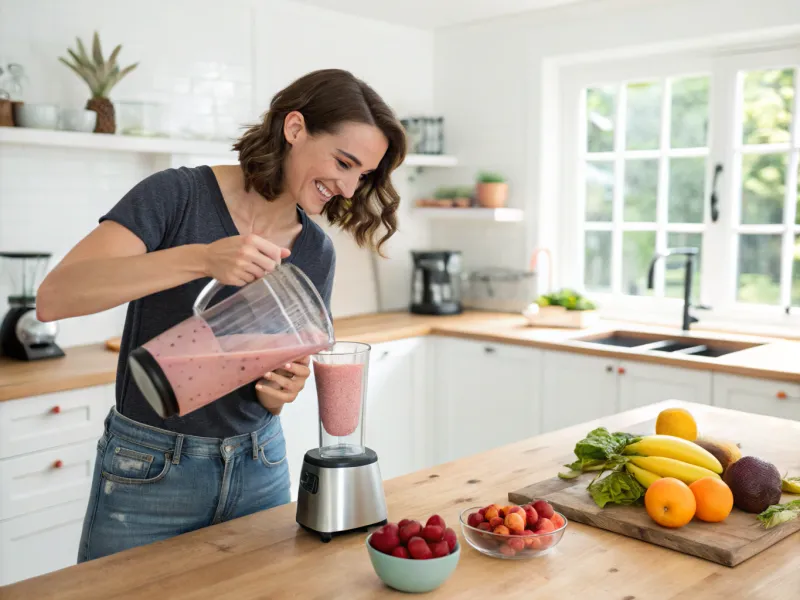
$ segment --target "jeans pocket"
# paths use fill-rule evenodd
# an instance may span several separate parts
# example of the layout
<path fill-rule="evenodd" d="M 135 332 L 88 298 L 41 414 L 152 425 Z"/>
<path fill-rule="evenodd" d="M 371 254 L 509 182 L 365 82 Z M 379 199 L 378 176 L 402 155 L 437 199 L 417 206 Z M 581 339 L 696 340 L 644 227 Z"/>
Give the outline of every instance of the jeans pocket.
<path fill-rule="evenodd" d="M 104 456 L 102 475 L 105 479 L 116 483 L 127 484 L 145 484 L 158 482 L 166 476 L 172 466 L 171 459 L 171 453 L 155 450 L 115 436 L 109 440 L 108 449 Z"/>
<path fill-rule="evenodd" d="M 280 466 L 286 462 L 287 458 L 286 446 L 284 437 L 281 431 L 260 446 L 259 455 L 262 463 L 269 468 L 274 468 Z"/>

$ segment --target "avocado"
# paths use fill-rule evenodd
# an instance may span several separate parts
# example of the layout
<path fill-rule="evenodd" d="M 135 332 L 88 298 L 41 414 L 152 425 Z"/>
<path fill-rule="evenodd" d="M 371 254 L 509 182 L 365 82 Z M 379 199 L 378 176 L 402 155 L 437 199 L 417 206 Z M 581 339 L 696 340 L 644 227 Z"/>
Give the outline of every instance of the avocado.
<path fill-rule="evenodd" d="M 723 479 L 730 488 L 733 494 L 735 506 L 744 511 L 752 513 L 761 513 L 771 505 L 779 503 L 781 498 L 781 477 L 776 467 L 772 464 L 756 457 L 750 456 L 745 456 L 728 466 L 724 474 Z"/>

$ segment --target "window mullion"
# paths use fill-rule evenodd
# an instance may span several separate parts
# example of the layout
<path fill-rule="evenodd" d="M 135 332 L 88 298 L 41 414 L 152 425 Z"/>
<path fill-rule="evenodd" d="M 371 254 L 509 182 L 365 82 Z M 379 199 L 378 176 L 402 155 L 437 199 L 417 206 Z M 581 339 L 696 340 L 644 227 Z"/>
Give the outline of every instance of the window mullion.
<path fill-rule="evenodd" d="M 800 159 L 800 94 L 796 93 L 800 85 L 800 68 L 795 68 L 794 75 L 794 83 L 795 91 L 792 110 L 792 117 L 790 129 L 790 136 L 794 149 L 790 154 L 787 163 L 786 184 L 784 204 L 784 218 L 785 230 L 782 241 L 781 266 L 780 305 L 786 307 L 791 306 L 792 296 L 792 277 L 795 241 L 794 236 L 798 187 L 798 166 Z"/>
<path fill-rule="evenodd" d="M 657 193 L 656 230 L 656 244 L 655 249 L 656 253 L 660 253 L 667 249 L 667 239 L 666 228 L 668 220 L 669 174 L 669 161 L 668 154 L 671 143 L 671 80 L 667 78 L 663 80 L 662 95 L 659 163 Z M 665 296 L 665 260 L 659 260 L 655 266 L 655 283 L 654 296 L 659 297 Z"/>
<path fill-rule="evenodd" d="M 620 86 L 615 118 L 616 122 L 614 146 L 615 154 L 615 176 L 612 211 L 612 266 L 611 273 L 612 293 L 617 294 L 622 293 L 622 226 L 624 214 L 624 198 L 625 164 L 624 158 L 625 138 L 627 127 L 626 113 L 627 97 L 627 85 L 623 82 Z"/>

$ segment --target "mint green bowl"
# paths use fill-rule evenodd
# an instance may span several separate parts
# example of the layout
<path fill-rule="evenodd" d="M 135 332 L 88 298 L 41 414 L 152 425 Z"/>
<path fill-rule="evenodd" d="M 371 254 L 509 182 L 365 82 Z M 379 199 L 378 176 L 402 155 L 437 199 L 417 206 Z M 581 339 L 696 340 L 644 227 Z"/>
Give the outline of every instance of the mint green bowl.
<path fill-rule="evenodd" d="M 402 592 L 421 593 L 429 592 L 438 588 L 452 575 L 458 563 L 460 556 L 460 543 L 457 543 L 455 550 L 450 554 L 444 557 L 425 560 L 404 559 L 385 554 L 372 547 L 370 543 L 371 533 L 366 540 L 367 549 L 374 569 L 379 578 L 388 586 Z"/>

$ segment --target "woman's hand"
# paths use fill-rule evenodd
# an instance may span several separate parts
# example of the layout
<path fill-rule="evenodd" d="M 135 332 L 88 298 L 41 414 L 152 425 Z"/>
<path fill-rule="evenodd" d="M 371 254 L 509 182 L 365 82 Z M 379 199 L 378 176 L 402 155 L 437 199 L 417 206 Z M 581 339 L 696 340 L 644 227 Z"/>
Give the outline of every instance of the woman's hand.
<path fill-rule="evenodd" d="M 205 274 L 227 285 L 242 286 L 255 280 L 274 270 L 290 253 L 289 249 L 282 248 L 254 234 L 249 234 L 244 236 L 238 235 L 221 239 L 206 246 Z"/>
<path fill-rule="evenodd" d="M 264 377 L 256 383 L 256 393 L 260 403 L 273 415 L 279 415 L 284 405 L 294 401 L 299 393 L 304 387 L 305 383 L 311 372 L 309 366 L 309 357 L 305 357 L 285 366 L 285 368 L 266 373 Z"/>

